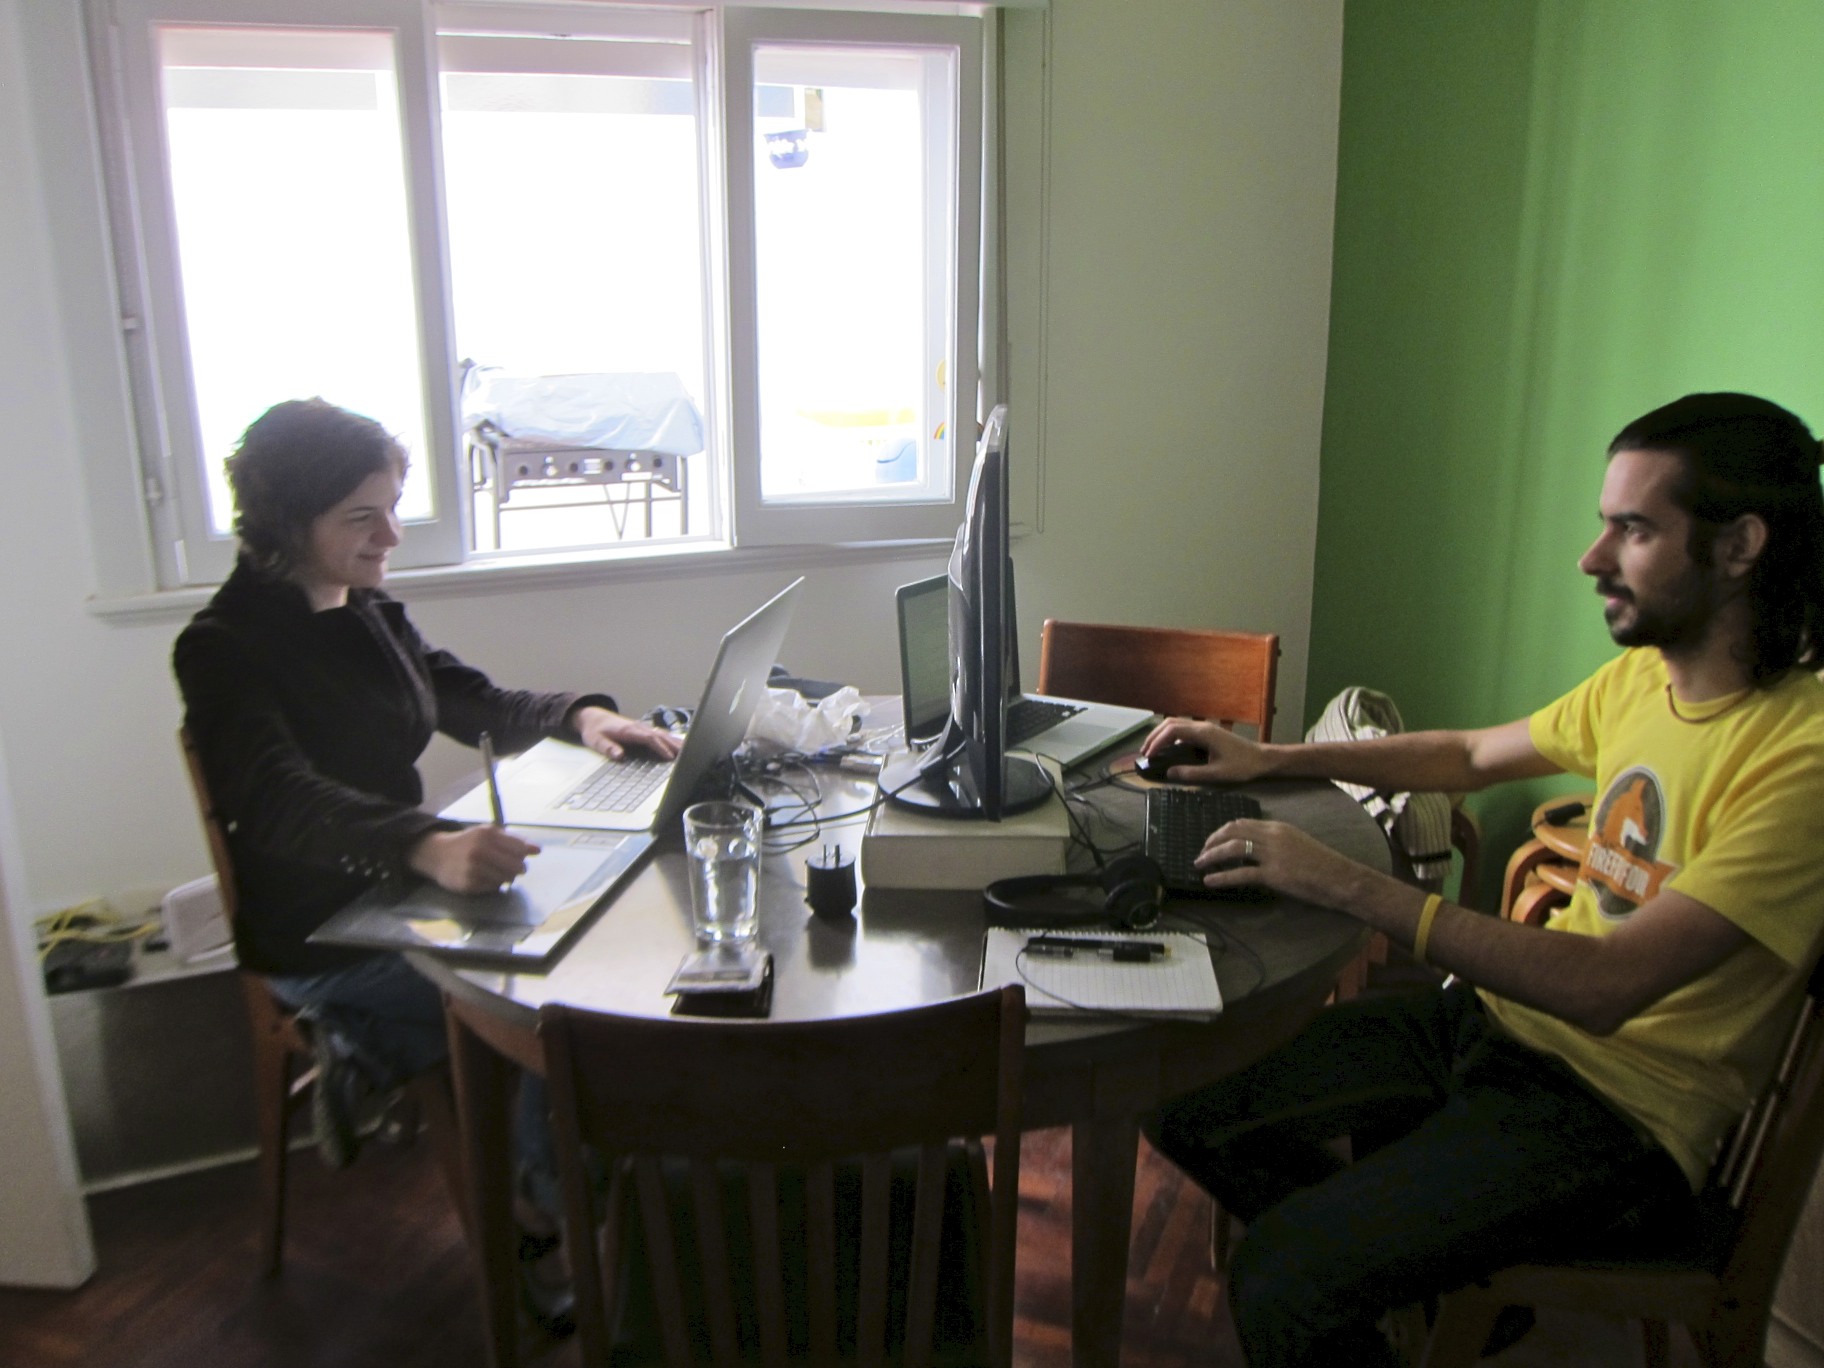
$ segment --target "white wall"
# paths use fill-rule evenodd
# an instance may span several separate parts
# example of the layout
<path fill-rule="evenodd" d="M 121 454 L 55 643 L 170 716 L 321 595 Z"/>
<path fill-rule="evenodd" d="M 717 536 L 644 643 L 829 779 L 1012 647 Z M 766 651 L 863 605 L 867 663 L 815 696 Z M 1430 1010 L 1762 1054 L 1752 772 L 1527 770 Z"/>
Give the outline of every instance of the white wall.
<path fill-rule="evenodd" d="M 0 1154 L 7 1157 L 0 1179 L 0 1285 L 76 1287 L 94 1271 L 95 1259 L 85 1208 L 80 1197 L 75 1150 L 35 953 L 21 923 L 10 915 L 9 870 L 17 865 L 17 843 L 4 792 L 0 790 L 0 1100 Z M 0 779 L 6 769 L 0 758 Z"/>
<path fill-rule="evenodd" d="M 8 0 L 0 13 L 0 183 L 11 187 L 9 213 L 0 216 L 0 332 L 12 333 L 0 351 L 0 412 L 10 439 L 5 454 L 8 496 L 0 505 L 0 581 L 18 589 L 0 599 L 0 684 L 6 688 L 5 732 L 14 732 L 12 691 L 39 660 L 24 598 L 40 578 L 11 528 L 34 503 L 55 519 L 69 515 L 68 480 L 58 478 L 34 453 L 69 451 L 69 438 L 54 339 L 55 325 L 42 278 L 49 242 L 37 192 L 36 160 L 20 94 L 28 55 L 21 42 L 16 7 L 29 0 Z M 76 1191 L 75 1163 L 35 956 L 26 931 L 31 913 L 22 894 L 25 859 L 14 818 L 15 797 L 7 779 L 5 734 L 0 734 L 0 1156 L 0 1282 L 74 1286 L 93 1269 L 93 1254 L 84 1212 Z"/>
<path fill-rule="evenodd" d="M 1035 666 L 1037 625 L 1045 615 L 1280 631 L 1282 731 L 1295 730 L 1303 707 L 1327 322 L 1342 0 L 1289 4 L 1265 0 L 1053 0 L 1050 12 L 1008 15 L 1008 155 L 1014 457 L 1040 479 L 1034 531 L 1016 547 L 1024 655 Z M 18 920 L 113 889 L 176 885 L 207 865 L 172 738 L 180 713 L 166 662 L 182 611 L 126 619 L 97 617 L 84 604 L 97 588 L 83 463 L 100 458 L 129 479 L 125 386 L 113 332 L 93 137 L 72 98 L 84 88 L 78 0 L 0 0 L 0 39 L 24 66 L 24 80 L 0 79 L 0 124 L 28 135 L 0 140 L 11 209 L 0 220 L 0 401 L 6 420 L 0 550 L 5 661 L 0 668 L 0 744 L 9 760 L 20 841 Z M 603 571 L 598 581 L 567 587 L 428 596 L 399 584 L 425 634 L 515 684 L 611 687 L 630 708 L 693 697 L 719 631 L 793 573 L 784 563 L 764 570 Z M 807 558 L 808 591 L 784 655 L 795 671 L 886 692 L 896 686 L 891 588 L 938 568 L 939 559 L 850 554 Z M 98 535 L 137 539 L 137 527 L 116 521 Z"/>

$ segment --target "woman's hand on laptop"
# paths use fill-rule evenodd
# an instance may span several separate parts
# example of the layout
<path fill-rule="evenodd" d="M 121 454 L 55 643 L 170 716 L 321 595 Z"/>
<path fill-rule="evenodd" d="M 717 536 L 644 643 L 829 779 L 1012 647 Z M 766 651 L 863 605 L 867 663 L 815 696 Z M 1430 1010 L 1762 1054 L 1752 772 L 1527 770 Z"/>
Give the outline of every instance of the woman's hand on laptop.
<path fill-rule="evenodd" d="M 662 760 L 674 760 L 681 748 L 681 738 L 666 730 L 595 705 L 587 705 L 574 710 L 569 719 L 583 745 L 612 759 L 620 759 L 629 747 L 643 748 Z"/>
<path fill-rule="evenodd" d="M 511 834 L 504 828 L 488 824 L 428 833 L 408 849 L 406 859 L 410 868 L 447 890 L 465 895 L 496 891 L 526 871 L 527 857 L 539 853 L 540 847 Z"/>
<path fill-rule="evenodd" d="M 1171 767 L 1176 781 L 1188 783 L 1243 783 L 1259 777 L 1265 772 L 1265 756 L 1258 745 L 1214 723 L 1183 718 L 1172 718 L 1158 724 L 1147 737 L 1141 751 L 1149 757 L 1171 748 L 1191 747 L 1204 752 L 1206 759 L 1200 764 L 1176 760 Z"/>

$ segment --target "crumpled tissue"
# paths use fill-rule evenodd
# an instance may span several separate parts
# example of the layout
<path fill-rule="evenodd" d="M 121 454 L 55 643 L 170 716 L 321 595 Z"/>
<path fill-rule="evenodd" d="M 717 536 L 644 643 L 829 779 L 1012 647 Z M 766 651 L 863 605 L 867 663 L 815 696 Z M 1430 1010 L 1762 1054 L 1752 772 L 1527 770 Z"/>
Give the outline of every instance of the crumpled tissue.
<path fill-rule="evenodd" d="M 849 745 L 857 722 L 867 716 L 871 707 L 854 686 L 845 686 L 813 705 L 795 690 L 767 688 L 747 730 L 747 739 L 765 746 L 810 755 L 828 748 Z"/>

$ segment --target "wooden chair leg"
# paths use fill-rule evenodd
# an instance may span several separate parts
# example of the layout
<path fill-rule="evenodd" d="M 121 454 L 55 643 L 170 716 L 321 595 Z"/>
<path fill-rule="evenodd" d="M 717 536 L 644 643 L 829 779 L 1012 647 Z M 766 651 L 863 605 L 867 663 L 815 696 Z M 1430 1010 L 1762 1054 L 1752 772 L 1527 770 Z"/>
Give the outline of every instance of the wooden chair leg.
<path fill-rule="evenodd" d="M 1459 805 L 1453 805 L 1451 813 L 1452 846 L 1461 854 L 1461 868 L 1458 894 L 1456 900 L 1460 906 L 1475 908 L 1479 895 L 1480 863 L 1480 829 L 1475 817 Z"/>
<path fill-rule="evenodd" d="M 1667 1323 L 1663 1320 L 1645 1319 L 1641 1323 L 1644 1368 L 1670 1368 L 1670 1337 Z"/>
<path fill-rule="evenodd" d="M 1409 1366 L 1416 1365 L 1423 1355 L 1429 1333 L 1425 1307 L 1422 1303 L 1415 1302 L 1389 1311 L 1383 1325 L 1399 1363 Z"/>
<path fill-rule="evenodd" d="M 1442 1298 L 1419 1368 L 1473 1368 L 1503 1306 L 1484 1288 L 1469 1287 Z"/>
<path fill-rule="evenodd" d="M 407 1085 L 408 1092 L 422 1113 L 435 1155 L 470 1248 L 475 1248 L 474 1230 L 464 1166 L 462 1141 L 457 1120 L 451 1076 L 448 1066 L 442 1066 L 414 1079 Z"/>
<path fill-rule="evenodd" d="M 1233 1218 L 1219 1202 L 1212 1198 L 1210 1234 L 1210 1260 L 1212 1269 L 1219 1275 L 1226 1274 L 1233 1248 Z"/>
<path fill-rule="evenodd" d="M 288 1150 L 287 1124 L 292 1084 L 292 1056 L 280 1040 L 256 1025 L 253 1039 L 255 1116 L 258 1151 L 262 1273 L 269 1278 L 278 1276 L 282 1262 Z"/>
<path fill-rule="evenodd" d="M 1770 1307 L 1765 1300 L 1750 1300 L 1715 1309 L 1697 1339 L 1705 1363 L 1713 1368 L 1734 1368 L 1738 1365 L 1763 1364 L 1770 1319 Z"/>
<path fill-rule="evenodd" d="M 1350 1001 L 1360 994 L 1367 981 L 1372 943 L 1363 949 L 1340 973 L 1330 999 L 1334 1004 Z"/>

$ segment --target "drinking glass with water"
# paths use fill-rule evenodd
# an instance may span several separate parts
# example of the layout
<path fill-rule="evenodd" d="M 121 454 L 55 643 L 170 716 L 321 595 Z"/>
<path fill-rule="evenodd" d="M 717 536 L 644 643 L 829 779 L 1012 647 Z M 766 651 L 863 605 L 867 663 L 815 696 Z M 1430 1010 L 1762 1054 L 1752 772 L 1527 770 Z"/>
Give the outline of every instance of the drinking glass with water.
<path fill-rule="evenodd" d="M 760 864 L 761 810 L 746 804 L 718 801 L 694 804 L 683 813 L 686 849 L 690 860 L 693 918 L 699 943 L 720 944 L 752 940 L 758 932 L 757 888 Z"/>

